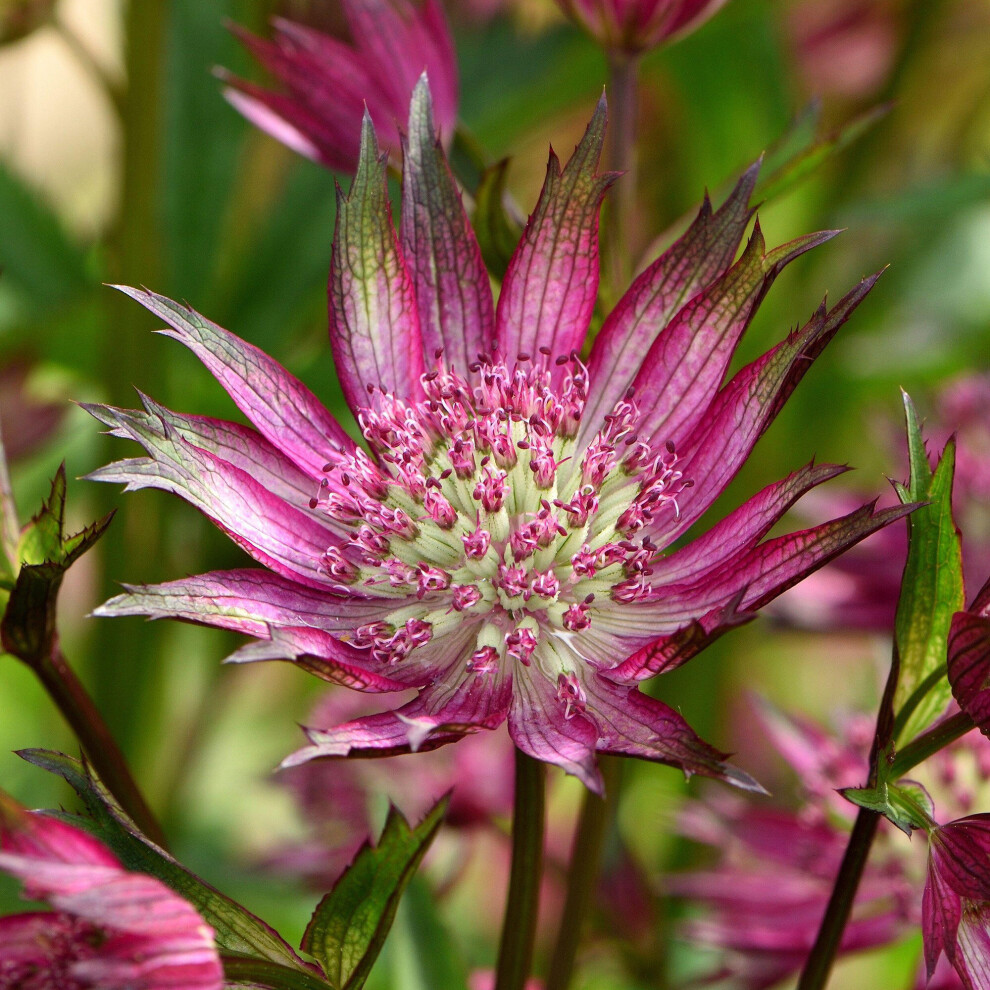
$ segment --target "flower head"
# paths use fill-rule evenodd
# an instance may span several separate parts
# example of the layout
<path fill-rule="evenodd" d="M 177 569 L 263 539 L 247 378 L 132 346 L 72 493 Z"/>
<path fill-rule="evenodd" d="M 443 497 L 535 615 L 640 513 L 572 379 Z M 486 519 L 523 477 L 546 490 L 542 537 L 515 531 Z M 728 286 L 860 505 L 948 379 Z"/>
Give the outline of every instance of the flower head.
<path fill-rule="evenodd" d="M 723 5 L 727 0 L 558 0 L 566 13 L 605 49 L 633 54 L 650 49 L 693 30 Z"/>
<path fill-rule="evenodd" d="M 598 207 L 613 176 L 596 173 L 606 124 L 603 100 L 566 168 L 551 154 L 544 190 L 509 266 L 495 308 L 479 250 L 436 137 L 425 80 L 414 93 L 405 158 L 401 239 L 392 227 L 384 171 L 370 119 L 364 122 L 361 159 L 350 195 L 340 197 L 330 281 L 331 344 L 341 384 L 368 446 L 358 448 L 308 390 L 262 353 L 186 308 L 149 293 L 125 289 L 171 325 L 166 333 L 188 344 L 216 375 L 257 429 L 179 415 L 145 398 L 145 411 L 90 407 L 114 434 L 138 440 L 150 456 L 104 467 L 91 477 L 171 490 L 197 505 L 268 569 L 214 573 L 159 586 L 135 588 L 104 606 L 102 614 L 170 615 L 244 631 L 260 639 L 233 659 L 292 659 L 321 676 L 367 691 L 420 690 L 402 707 L 308 734 L 312 743 L 286 763 L 324 756 L 387 755 L 436 747 L 507 720 L 515 746 L 600 788 L 595 752 L 631 754 L 753 787 L 670 708 L 637 690 L 639 681 L 677 666 L 819 565 L 908 510 L 863 508 L 801 533 L 764 538 L 796 498 L 844 469 L 810 465 L 765 489 L 704 535 L 676 551 L 667 549 L 713 504 L 816 356 L 873 286 L 873 277 L 723 384 L 736 344 L 773 279 L 788 262 L 833 235 L 815 234 L 767 252 L 758 225 L 738 261 L 732 261 L 749 220 L 753 169 L 717 213 L 706 203 L 686 235 L 639 277 L 603 325 L 586 363 L 579 357 L 598 293 Z"/>
<path fill-rule="evenodd" d="M 152 877 L 127 871 L 110 851 L 82 830 L 44 814 L 27 812 L 0 793 L 0 869 L 24 881 L 26 896 L 50 902 L 55 912 L 36 912 L 0 918 L 0 987 L 72 990 L 169 990 L 178 986 L 192 990 L 218 990 L 224 985 L 222 967 L 213 942 L 213 932 L 191 905 Z"/>
<path fill-rule="evenodd" d="M 270 42 L 238 28 L 237 34 L 258 60 L 282 85 L 283 92 L 273 91 L 223 72 L 226 99 L 244 116 L 262 130 L 294 150 L 333 169 L 353 173 L 357 165 L 361 122 L 366 106 L 385 147 L 398 154 L 400 139 L 398 121 L 405 120 L 410 97 L 419 76 L 426 68 L 433 83 L 438 122 L 446 138 L 452 136 L 457 110 L 457 71 L 453 45 L 440 4 L 432 0 L 341 0 L 351 37 L 349 43 L 302 24 L 276 18 Z"/>

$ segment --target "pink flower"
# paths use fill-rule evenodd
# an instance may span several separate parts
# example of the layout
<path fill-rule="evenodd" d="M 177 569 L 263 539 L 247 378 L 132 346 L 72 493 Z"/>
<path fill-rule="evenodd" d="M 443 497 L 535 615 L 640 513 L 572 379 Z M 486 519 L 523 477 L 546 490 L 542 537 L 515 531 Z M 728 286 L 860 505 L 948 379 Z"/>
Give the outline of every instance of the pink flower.
<path fill-rule="evenodd" d="M 397 122 L 405 119 L 414 85 L 425 68 L 432 79 L 438 123 L 445 139 L 452 137 L 457 111 L 457 71 L 453 45 L 439 2 L 432 0 L 341 0 L 351 36 L 351 44 L 312 28 L 283 19 L 275 19 L 273 41 L 264 40 L 239 29 L 237 34 L 258 60 L 283 85 L 284 92 L 273 91 L 222 72 L 227 85 L 224 96 L 253 124 L 299 153 L 334 169 L 352 173 L 357 168 L 361 122 L 366 106 L 384 146 L 397 156 L 401 141 Z"/>
<path fill-rule="evenodd" d="M 55 913 L 37 912 L 0 918 L 0 988 L 57 987 L 61 990 L 175 990 L 219 990 L 223 985 L 223 970 L 213 942 L 213 932 L 191 905 L 152 877 L 127 871 L 109 850 L 82 830 L 40 813 L 26 812 L 0 793 L 0 869 L 22 880 L 28 898 L 47 900 Z"/>
<path fill-rule="evenodd" d="M 838 738 L 810 721 L 788 716 L 763 703 L 756 708 L 757 722 L 771 745 L 793 767 L 802 792 L 798 808 L 757 806 L 719 794 L 710 802 L 690 801 L 681 815 L 680 828 L 689 837 L 717 849 L 720 857 L 714 867 L 673 875 L 664 882 L 665 889 L 705 906 L 706 912 L 683 926 L 685 938 L 718 951 L 717 963 L 701 984 L 718 984 L 730 975 L 734 985 L 751 990 L 769 989 L 800 970 L 813 944 L 845 850 L 855 808 L 838 795 L 836 788 L 860 785 L 866 775 L 871 725 L 865 733 L 859 720 L 852 720 Z M 910 856 L 890 830 L 883 829 L 868 862 L 840 948 L 841 954 L 889 944 L 905 936 L 919 920 L 920 888 Z"/>
<path fill-rule="evenodd" d="M 727 0 L 558 0 L 564 11 L 600 45 L 607 50 L 636 53 L 650 49 L 693 30 L 722 6 Z"/>
<path fill-rule="evenodd" d="M 929 834 L 929 863 L 923 903 L 923 928 L 926 962 L 929 975 L 933 973 L 943 951 L 967 990 L 981 990 L 990 984 L 990 814 L 977 814 L 934 828 Z"/>
<path fill-rule="evenodd" d="M 639 691 L 638 682 L 679 665 L 827 560 L 909 510 L 902 506 L 876 513 L 871 505 L 802 532 L 767 538 L 768 532 L 801 494 L 844 471 L 833 465 L 809 465 L 756 495 L 705 534 L 675 551 L 668 550 L 717 499 L 815 358 L 876 282 L 871 278 L 724 382 L 736 345 L 777 274 L 793 259 L 834 235 L 814 234 L 767 252 L 758 224 L 739 260 L 732 263 L 749 220 L 754 168 L 716 213 L 706 201 L 688 233 L 639 277 L 604 323 L 585 364 L 579 357 L 598 294 L 598 209 L 613 176 L 596 173 L 606 125 L 604 100 L 566 168 L 551 154 L 544 190 L 508 268 L 496 308 L 477 244 L 435 133 L 426 81 L 413 96 L 405 161 L 401 238 L 392 226 L 384 172 L 371 121 L 365 120 L 360 165 L 349 196 L 340 196 L 329 289 L 331 345 L 341 384 L 371 452 L 358 447 L 310 392 L 266 355 L 187 308 L 145 291 L 125 290 L 171 325 L 165 332 L 188 345 L 224 385 L 255 428 L 174 413 L 146 398 L 144 411 L 89 407 L 117 435 L 138 440 L 149 455 L 104 467 L 93 478 L 173 491 L 203 510 L 265 568 L 219 572 L 129 591 L 103 606 L 100 613 L 172 616 L 245 632 L 259 640 L 235 654 L 234 660 L 289 659 L 324 678 L 372 693 L 417 688 L 417 697 L 398 708 L 308 733 L 311 745 L 287 759 L 287 766 L 318 757 L 383 756 L 434 748 L 507 721 L 514 745 L 601 790 L 596 752 L 638 756 L 754 788 L 755 783 L 700 739 L 675 710 Z"/>

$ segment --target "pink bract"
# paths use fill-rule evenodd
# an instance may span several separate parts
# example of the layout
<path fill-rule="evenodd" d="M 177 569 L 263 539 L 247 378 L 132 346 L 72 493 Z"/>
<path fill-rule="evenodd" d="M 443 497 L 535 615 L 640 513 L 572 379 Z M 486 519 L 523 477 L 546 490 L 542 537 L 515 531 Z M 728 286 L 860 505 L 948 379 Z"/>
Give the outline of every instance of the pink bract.
<path fill-rule="evenodd" d="M 82 830 L 43 814 L 24 811 L 0 793 L 0 869 L 22 880 L 28 898 L 47 901 L 56 911 L 27 913 L 0 918 L 0 987 L 57 988 L 61 990 L 176 990 L 218 990 L 224 985 L 222 966 L 214 945 L 212 930 L 188 902 L 151 877 L 127 871 L 110 851 Z"/>
<path fill-rule="evenodd" d="M 263 67 L 282 84 L 283 91 L 274 91 L 223 72 L 226 99 L 251 122 L 290 148 L 333 169 L 353 173 L 358 165 L 360 123 L 367 108 L 384 147 L 397 157 L 400 145 L 399 121 L 405 120 L 413 88 L 425 69 L 432 80 L 437 119 L 445 140 L 452 138 L 457 112 L 457 69 L 453 44 L 438 0 L 341 0 L 351 37 L 351 43 L 289 20 L 275 19 L 271 42 L 237 28 L 237 34 Z"/>
<path fill-rule="evenodd" d="M 263 353 L 185 307 L 146 291 L 124 290 L 168 322 L 166 333 L 189 346 L 227 389 L 253 427 L 175 413 L 144 397 L 144 411 L 88 407 L 116 435 L 137 440 L 148 453 L 95 471 L 92 478 L 172 491 L 196 505 L 264 567 L 217 572 L 154 586 L 133 587 L 101 608 L 101 615 L 173 616 L 255 636 L 232 660 L 289 659 L 328 680 L 373 693 L 417 689 L 417 696 L 397 709 L 308 733 L 311 744 L 285 761 L 288 766 L 318 757 L 383 756 L 433 748 L 506 722 L 516 747 L 601 789 L 596 752 L 631 755 L 718 777 L 748 789 L 758 785 L 697 736 L 676 711 L 638 690 L 639 682 L 679 665 L 836 554 L 910 510 L 865 507 L 808 530 L 767 539 L 768 532 L 801 495 L 845 469 L 811 464 L 766 488 L 694 541 L 669 551 L 721 494 L 808 368 L 877 280 L 871 277 L 725 382 L 735 347 L 777 274 L 793 259 L 834 236 L 819 232 L 767 252 L 758 223 L 739 259 L 733 262 L 751 216 L 752 168 L 716 213 L 706 201 L 687 233 L 638 278 L 605 321 L 585 363 L 580 356 L 598 293 L 598 209 L 613 176 L 596 172 L 606 127 L 604 99 L 566 168 L 551 154 L 544 188 L 505 275 L 496 307 L 478 246 L 436 135 L 426 79 L 413 95 L 405 157 L 401 235 L 392 226 L 384 169 L 370 119 L 364 122 L 361 159 L 349 196 L 340 195 L 329 288 L 331 346 L 344 392 L 369 448 L 358 447 L 308 389 Z"/>
<path fill-rule="evenodd" d="M 650 49 L 693 30 L 725 4 L 726 0 L 558 0 L 565 12 L 606 50 L 633 54 Z"/>

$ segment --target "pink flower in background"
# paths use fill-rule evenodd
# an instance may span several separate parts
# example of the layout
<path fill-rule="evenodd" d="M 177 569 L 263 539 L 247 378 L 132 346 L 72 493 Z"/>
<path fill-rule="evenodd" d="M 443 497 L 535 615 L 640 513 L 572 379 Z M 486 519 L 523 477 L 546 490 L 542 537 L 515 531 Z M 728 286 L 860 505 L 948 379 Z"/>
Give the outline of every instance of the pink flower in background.
<path fill-rule="evenodd" d="M 771 746 L 789 762 L 799 784 L 798 802 L 792 807 L 761 807 L 717 793 L 712 800 L 688 802 L 679 823 L 683 834 L 718 851 L 715 866 L 668 877 L 664 887 L 705 907 L 705 913 L 683 925 L 684 937 L 716 952 L 716 962 L 701 985 L 728 980 L 730 985 L 753 990 L 767 989 L 799 971 L 812 947 L 847 844 L 856 809 L 836 792 L 841 787 L 861 785 L 867 775 L 872 723 L 864 719 L 850 720 L 838 737 L 809 721 L 788 716 L 762 703 L 756 713 Z M 923 916 L 924 847 L 883 822 L 862 880 L 840 950 L 842 954 L 892 944 L 916 930 Z M 990 779 L 990 743 L 973 732 L 931 759 L 928 788 L 950 815 L 967 815 L 974 802 L 973 781 L 983 785 Z M 930 985 L 938 990 L 962 990 L 964 985 L 948 963 L 938 965 Z M 925 988 L 928 974 L 922 966 L 916 986 Z"/>
<path fill-rule="evenodd" d="M 931 974 L 943 952 L 955 969 L 966 990 L 982 990 L 990 985 L 990 814 L 977 814 L 934 828 L 929 835 L 929 866 L 924 895 L 922 924 L 927 970 Z"/>
<path fill-rule="evenodd" d="M 773 614 L 789 624 L 809 629 L 838 631 L 854 629 L 888 632 L 892 630 L 907 550 L 907 533 L 903 527 L 889 527 L 781 597 L 772 607 Z M 956 440 L 956 466 L 953 490 L 953 512 L 963 537 L 963 558 L 967 587 L 981 583 L 990 571 L 990 374 L 964 375 L 943 387 L 935 398 L 932 415 L 924 424 L 929 451 L 941 450 L 952 435 Z M 856 492 L 817 492 L 808 500 L 823 514 L 847 512 L 862 500 Z M 891 423 L 877 430 L 886 445 L 903 457 L 903 434 Z"/>
<path fill-rule="evenodd" d="M 722 6 L 727 0 L 558 0 L 564 11 L 600 45 L 607 50 L 633 54 L 650 49 L 693 30 Z"/>
<path fill-rule="evenodd" d="M 0 793 L 0 869 L 22 880 L 27 898 L 50 902 L 55 912 L 34 912 L 0 918 L 0 988 L 57 987 L 62 990 L 218 990 L 224 985 L 222 967 L 214 945 L 213 932 L 190 904 L 152 877 L 127 871 L 110 851 L 82 830 L 40 813 L 26 812 Z"/>
<path fill-rule="evenodd" d="M 272 41 L 264 40 L 238 28 L 237 34 L 261 64 L 281 83 L 284 91 L 274 91 L 223 72 L 227 98 L 248 120 L 290 148 L 333 169 L 353 173 L 357 167 L 361 122 L 366 106 L 383 146 L 397 156 L 400 146 L 398 122 L 406 120 L 411 94 L 418 78 L 426 69 L 431 79 L 438 125 L 446 141 L 453 135 L 457 110 L 457 70 L 453 44 L 438 0 L 341 0 L 351 36 L 349 43 L 315 29 L 283 19 L 274 20 Z"/>
<path fill-rule="evenodd" d="M 377 761 L 315 761 L 287 770 L 278 778 L 293 794 L 311 834 L 304 843 L 280 847 L 269 863 L 281 871 L 301 875 L 321 890 L 329 889 L 376 825 L 375 807 L 386 795 L 411 821 L 422 817 L 445 792 L 452 792 L 445 820 L 448 835 L 453 829 L 461 833 L 492 824 L 493 819 L 511 814 L 513 794 L 513 769 L 508 738 L 487 733 L 468 737 L 459 745 L 408 757 L 397 757 L 386 765 Z M 328 691 L 315 707 L 308 724 L 321 731 L 368 712 L 368 698 L 358 693 L 335 689 Z"/>
<path fill-rule="evenodd" d="M 601 790 L 596 752 L 631 755 L 722 778 L 746 789 L 758 786 L 694 733 L 676 711 L 638 690 L 638 682 L 680 665 L 812 570 L 909 510 L 862 508 L 802 532 L 766 537 L 797 498 L 844 469 L 811 464 L 759 493 L 692 543 L 669 549 L 712 506 L 817 356 L 876 282 L 869 277 L 830 310 L 823 306 L 774 348 L 724 381 L 737 344 L 777 274 L 793 259 L 834 236 L 819 232 L 767 252 L 758 224 L 737 262 L 733 262 L 751 216 L 752 168 L 717 213 L 706 201 L 688 232 L 636 280 L 601 327 L 586 364 L 579 358 L 598 295 L 598 208 L 613 177 L 596 173 L 606 126 L 604 100 L 566 168 L 551 154 L 545 187 L 507 270 L 496 308 L 477 244 L 436 136 L 425 80 L 413 96 L 405 160 L 401 236 L 392 227 L 384 170 L 371 123 L 365 120 L 360 164 L 349 196 L 340 195 L 329 289 L 331 344 L 341 385 L 371 452 L 358 447 L 310 392 L 266 355 L 185 307 L 145 291 L 125 290 L 171 325 L 165 332 L 189 346 L 223 384 L 254 427 L 177 414 L 146 398 L 144 411 L 88 407 L 116 435 L 137 440 L 149 454 L 98 469 L 92 478 L 174 491 L 202 510 L 263 565 L 130 589 L 101 608 L 101 614 L 171 616 L 245 632 L 258 640 L 234 654 L 233 660 L 288 659 L 323 678 L 368 692 L 419 691 L 398 708 L 308 732 L 311 744 L 285 761 L 288 766 L 319 757 L 382 756 L 432 749 L 507 721 L 514 745 Z"/>

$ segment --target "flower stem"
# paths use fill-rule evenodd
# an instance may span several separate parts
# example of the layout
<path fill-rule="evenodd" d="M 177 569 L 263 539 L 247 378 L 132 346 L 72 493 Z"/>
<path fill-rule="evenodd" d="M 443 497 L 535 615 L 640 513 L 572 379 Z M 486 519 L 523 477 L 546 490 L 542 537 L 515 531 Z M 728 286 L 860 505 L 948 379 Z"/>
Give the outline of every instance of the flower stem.
<path fill-rule="evenodd" d="M 592 902 L 599 871 L 604 841 L 615 810 L 619 764 L 615 758 L 600 757 L 600 766 L 606 786 L 604 799 L 590 791 L 585 792 L 570 858 L 567 876 L 567 891 L 556 942 L 550 964 L 545 990 L 567 990 L 571 980 L 584 920 Z"/>
<path fill-rule="evenodd" d="M 809 955 L 796 990 L 821 990 L 825 987 L 849 917 L 860 881 L 881 816 L 877 813 L 861 807 L 852 831 L 826 911 L 814 945 Z"/>
<path fill-rule="evenodd" d="M 890 779 L 894 781 L 925 760 L 970 731 L 975 727 L 973 721 L 966 712 L 961 711 L 938 723 L 926 732 L 919 736 L 897 753 L 890 770 Z"/>
<path fill-rule="evenodd" d="M 16 555 L 20 532 L 17 510 L 1 433 L 0 434 L 0 545 L 10 567 L 16 567 Z"/>
<path fill-rule="evenodd" d="M 618 298 L 627 286 L 632 272 L 632 230 L 637 201 L 636 138 L 638 107 L 638 57 L 620 52 L 613 52 L 608 55 L 610 125 L 607 134 L 608 168 L 625 173 L 614 188 L 605 230 L 605 243 L 609 277 L 609 288 L 614 297 Z"/>
<path fill-rule="evenodd" d="M 515 789 L 512 834 L 512 856 L 508 893 L 498 957 L 495 990 L 522 990 L 530 973 L 537 923 L 540 887 L 542 876 L 545 799 L 545 776 L 543 764 L 517 749 L 515 755 Z"/>
<path fill-rule="evenodd" d="M 162 848 L 167 848 L 164 835 L 130 772 L 123 754 L 86 690 L 56 645 L 50 655 L 30 663 L 48 693 L 75 734 L 100 780 L 144 834 Z"/>

